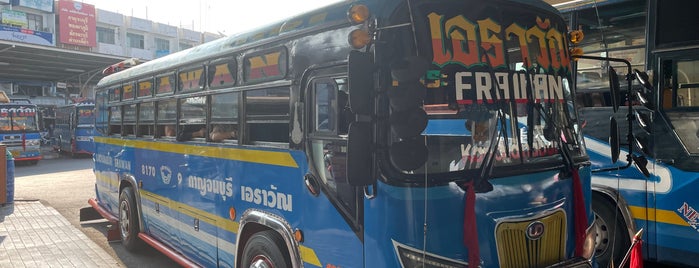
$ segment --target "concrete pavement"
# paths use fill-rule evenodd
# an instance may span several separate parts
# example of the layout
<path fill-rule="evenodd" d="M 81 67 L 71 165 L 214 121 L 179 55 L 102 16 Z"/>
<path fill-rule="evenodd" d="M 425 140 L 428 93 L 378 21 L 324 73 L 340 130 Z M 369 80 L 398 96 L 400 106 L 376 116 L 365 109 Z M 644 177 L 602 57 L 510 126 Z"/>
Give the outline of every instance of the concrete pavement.
<path fill-rule="evenodd" d="M 117 261 L 79 230 L 70 224 L 59 212 L 52 208 L 44 205 L 38 201 L 14 201 L 14 213 L 7 215 L 7 210 L 0 210 L 4 214 L 0 216 L 0 267 L 107 267 L 115 267 L 120 266 Z"/>

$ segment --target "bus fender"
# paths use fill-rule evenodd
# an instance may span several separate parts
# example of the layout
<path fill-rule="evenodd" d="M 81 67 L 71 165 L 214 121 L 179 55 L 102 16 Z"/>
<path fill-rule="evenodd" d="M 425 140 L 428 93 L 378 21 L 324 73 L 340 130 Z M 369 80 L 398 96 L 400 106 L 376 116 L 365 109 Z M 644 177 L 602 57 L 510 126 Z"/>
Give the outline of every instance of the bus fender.
<path fill-rule="evenodd" d="M 138 184 L 135 177 L 131 174 L 126 173 L 121 176 L 119 184 L 119 194 L 121 194 L 122 189 L 128 186 L 131 186 L 134 192 L 137 209 L 139 226 L 141 231 L 145 230 L 144 227 L 142 211 L 141 202 L 141 196 L 139 190 Z"/>
<path fill-rule="evenodd" d="M 276 231 L 284 240 L 291 262 L 291 267 L 302 267 L 301 255 L 299 249 L 299 244 L 294 238 L 292 229 L 289 223 L 287 222 L 281 217 L 271 213 L 255 209 L 247 209 L 241 217 L 236 240 L 237 249 L 236 250 L 236 261 L 240 261 L 243 250 L 247 239 L 255 233 L 264 230 L 265 228 Z"/>
<path fill-rule="evenodd" d="M 593 192 L 601 194 L 611 202 L 615 202 L 613 203 L 616 204 L 616 208 L 620 213 L 627 227 L 629 236 L 627 237 L 633 238 L 636 232 L 636 225 L 631 214 L 628 204 L 625 199 L 621 196 L 617 190 L 607 186 L 592 184 L 592 190 Z"/>

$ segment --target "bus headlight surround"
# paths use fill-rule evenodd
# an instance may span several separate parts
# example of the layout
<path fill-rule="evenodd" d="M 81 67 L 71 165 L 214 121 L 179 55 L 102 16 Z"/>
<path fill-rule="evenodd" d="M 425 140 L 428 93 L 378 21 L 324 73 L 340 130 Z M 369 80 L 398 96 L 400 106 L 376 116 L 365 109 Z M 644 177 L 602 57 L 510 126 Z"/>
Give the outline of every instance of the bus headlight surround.
<path fill-rule="evenodd" d="M 369 44 L 370 40 L 371 42 L 371 37 L 368 31 L 360 29 L 356 29 L 349 33 L 348 40 L 349 44 L 355 49 L 359 49 L 364 47 Z"/>
<path fill-rule="evenodd" d="M 596 239 L 597 234 L 595 226 L 596 222 L 593 222 L 587 230 L 586 235 L 584 240 L 582 256 L 586 259 L 590 260 L 594 255 L 596 247 L 595 239 Z"/>

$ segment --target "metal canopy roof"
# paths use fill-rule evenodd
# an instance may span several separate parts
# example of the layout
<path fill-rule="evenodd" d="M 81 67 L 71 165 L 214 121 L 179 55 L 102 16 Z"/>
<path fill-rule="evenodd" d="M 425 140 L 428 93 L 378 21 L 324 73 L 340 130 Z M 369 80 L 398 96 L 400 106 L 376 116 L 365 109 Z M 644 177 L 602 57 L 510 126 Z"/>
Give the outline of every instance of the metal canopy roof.
<path fill-rule="evenodd" d="M 81 87 L 87 82 L 94 85 L 103 77 L 102 70 L 108 66 L 126 59 L 126 57 L 63 49 L 59 48 L 0 40 L 0 81 L 32 81 L 55 82 L 64 82 L 75 87 Z"/>

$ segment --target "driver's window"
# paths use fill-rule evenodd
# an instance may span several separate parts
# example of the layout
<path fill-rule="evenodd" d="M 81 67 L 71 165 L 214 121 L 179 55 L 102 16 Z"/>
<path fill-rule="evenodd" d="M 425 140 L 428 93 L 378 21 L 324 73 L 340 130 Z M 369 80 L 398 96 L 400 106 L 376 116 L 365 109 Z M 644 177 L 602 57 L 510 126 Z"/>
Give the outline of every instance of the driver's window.
<path fill-rule="evenodd" d="M 346 135 L 349 123 L 346 106 L 347 105 L 346 78 L 328 78 L 317 80 L 312 83 L 311 92 L 312 104 L 310 112 L 312 128 L 311 139 L 311 147 L 314 166 L 320 181 L 324 186 L 327 194 L 337 199 L 343 206 L 351 211 L 356 211 L 357 189 L 349 185 L 346 178 L 347 144 Z"/>
<path fill-rule="evenodd" d="M 677 94 L 676 101 L 677 107 L 699 106 L 699 61 L 679 61 L 677 64 Z"/>

